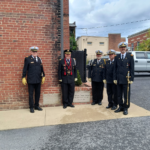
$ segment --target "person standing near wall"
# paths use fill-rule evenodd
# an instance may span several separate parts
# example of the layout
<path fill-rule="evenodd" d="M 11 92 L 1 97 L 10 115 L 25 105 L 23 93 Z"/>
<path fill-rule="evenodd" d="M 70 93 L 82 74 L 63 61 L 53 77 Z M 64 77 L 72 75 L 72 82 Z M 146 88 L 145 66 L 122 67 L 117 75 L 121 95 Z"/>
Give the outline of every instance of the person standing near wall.
<path fill-rule="evenodd" d="M 114 62 L 115 52 L 116 54 L 115 50 L 112 49 L 108 51 L 109 58 L 110 59 L 106 61 L 105 69 L 104 74 L 104 79 L 103 81 L 106 85 L 107 83 L 107 88 L 108 102 L 108 106 L 106 107 L 107 109 L 111 108 L 111 110 L 115 110 L 116 109 L 118 104 L 117 97 L 117 85 L 113 83 L 113 78 L 114 66 Z"/>
<path fill-rule="evenodd" d="M 132 84 L 134 80 L 134 59 L 132 54 L 126 52 L 127 43 L 123 42 L 122 42 L 118 44 L 119 49 L 121 53 L 116 56 L 114 62 L 114 73 L 113 77 L 114 82 L 117 86 L 117 91 L 119 107 L 115 112 L 117 113 L 123 111 L 123 114 L 126 115 L 128 114 L 128 109 L 130 106 L 130 84 Z M 127 78 L 128 77 L 130 77 L 130 81 L 128 83 Z M 124 101 L 123 103 L 122 97 L 124 94 Z"/>
<path fill-rule="evenodd" d="M 59 82 L 61 83 L 62 92 L 62 96 L 63 108 L 66 109 L 68 105 L 69 106 L 73 108 L 74 107 L 76 107 L 72 104 L 73 102 L 75 87 L 75 81 L 77 81 L 77 74 L 76 63 L 75 59 L 71 58 L 71 52 L 73 51 L 69 50 L 64 50 L 65 56 L 65 58 L 60 60 L 59 62 L 58 73 Z"/>
<path fill-rule="evenodd" d="M 88 77 L 90 82 L 92 82 L 92 91 L 93 101 L 91 105 L 96 105 L 94 104 L 102 105 L 103 93 L 104 84 L 103 81 L 104 65 L 105 65 L 104 60 L 101 59 L 103 52 L 101 50 L 97 50 L 96 53 L 96 55 L 97 59 L 91 60 L 90 65 L 89 63 L 89 68 Z"/>
<path fill-rule="evenodd" d="M 31 55 L 25 58 L 23 71 L 22 78 L 22 82 L 25 86 L 28 82 L 29 98 L 30 113 L 34 113 L 34 109 L 37 110 L 42 111 L 42 108 L 39 107 L 39 103 L 40 95 L 41 84 L 44 84 L 45 80 L 45 75 L 41 58 L 39 57 L 38 56 L 38 52 L 36 52 L 40 49 L 38 47 L 32 46 L 34 47 L 30 47 L 31 53 Z M 33 93 L 35 90 L 35 103 L 34 105 L 33 97 Z M 27 81 L 26 78 L 26 74 L 27 76 Z"/>

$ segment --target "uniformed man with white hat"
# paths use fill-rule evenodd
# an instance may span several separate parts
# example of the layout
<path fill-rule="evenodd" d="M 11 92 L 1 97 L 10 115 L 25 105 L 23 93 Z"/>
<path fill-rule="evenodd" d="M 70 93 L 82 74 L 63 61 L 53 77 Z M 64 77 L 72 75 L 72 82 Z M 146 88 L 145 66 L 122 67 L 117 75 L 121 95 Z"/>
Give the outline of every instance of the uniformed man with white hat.
<path fill-rule="evenodd" d="M 103 52 L 101 50 L 97 50 L 96 53 L 96 55 L 97 59 L 91 60 L 90 65 L 89 63 L 89 68 L 88 77 L 90 82 L 92 82 L 92 92 L 93 100 L 92 105 L 99 104 L 97 105 L 102 105 L 102 102 L 101 104 L 103 97 L 103 91 L 104 85 L 103 81 L 104 73 L 104 61 L 105 60 L 101 59 Z"/>
<path fill-rule="evenodd" d="M 115 50 L 111 49 L 110 49 L 107 54 L 109 55 L 109 60 L 106 61 L 105 69 L 104 74 L 104 79 L 103 81 L 106 85 L 107 83 L 107 88 L 108 102 L 108 106 L 106 107 L 107 109 L 112 108 L 110 109 L 114 110 L 116 109 L 118 104 L 117 97 L 117 85 L 113 83 L 113 79 L 114 65 L 114 58 L 116 53 Z"/>
<path fill-rule="evenodd" d="M 114 82 L 117 86 L 117 91 L 119 107 L 115 112 L 117 113 L 123 111 L 123 114 L 126 115 L 128 114 L 128 109 L 130 106 L 130 85 L 129 85 L 129 89 L 128 86 L 127 76 L 128 78 L 130 75 L 130 79 L 129 84 L 133 84 L 134 78 L 134 59 L 132 54 L 126 52 L 127 45 L 128 44 L 124 42 L 120 42 L 118 46 L 121 53 L 116 56 L 114 62 Z M 124 103 L 122 97 L 124 94 Z"/>
<path fill-rule="evenodd" d="M 66 49 L 65 51 L 64 49 L 65 57 L 65 58 L 60 60 L 59 62 L 58 73 L 59 82 L 61 83 L 62 93 L 62 97 L 63 107 L 65 110 L 68 106 L 74 108 L 75 106 L 74 107 L 73 103 L 75 88 L 75 81 L 77 81 L 77 77 L 76 60 L 72 58 L 71 57 L 71 53 L 72 51 L 68 49 Z"/>
<path fill-rule="evenodd" d="M 45 80 L 45 75 L 41 58 L 39 57 L 38 56 L 38 52 L 39 48 L 35 46 L 31 47 L 30 46 L 31 54 L 31 55 L 25 58 L 23 71 L 22 78 L 22 82 L 25 86 L 28 82 L 29 98 L 30 113 L 34 113 L 34 109 L 41 111 L 42 111 L 42 108 L 39 107 L 39 103 L 40 95 L 41 84 L 44 84 Z M 33 94 L 35 90 L 35 102 L 34 104 L 33 98 Z M 27 81 L 26 78 L 26 74 L 27 76 Z"/>

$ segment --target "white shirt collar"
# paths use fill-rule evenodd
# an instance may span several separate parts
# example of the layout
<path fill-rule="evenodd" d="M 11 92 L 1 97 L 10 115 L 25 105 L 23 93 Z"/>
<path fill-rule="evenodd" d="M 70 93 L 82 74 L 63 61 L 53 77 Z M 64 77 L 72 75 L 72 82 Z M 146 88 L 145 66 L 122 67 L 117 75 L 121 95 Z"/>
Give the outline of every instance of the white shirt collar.
<path fill-rule="evenodd" d="M 121 52 L 121 57 L 122 59 L 122 55 L 123 55 L 125 59 L 126 55 L 126 52 L 123 54 Z"/>

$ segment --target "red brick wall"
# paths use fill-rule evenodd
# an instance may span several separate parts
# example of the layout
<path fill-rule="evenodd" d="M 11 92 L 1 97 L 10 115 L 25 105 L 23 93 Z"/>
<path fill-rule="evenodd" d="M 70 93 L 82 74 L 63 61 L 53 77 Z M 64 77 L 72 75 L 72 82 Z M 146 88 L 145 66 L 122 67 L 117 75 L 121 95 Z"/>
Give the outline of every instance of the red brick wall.
<path fill-rule="evenodd" d="M 131 47 L 131 44 L 134 43 L 134 51 L 137 45 L 137 42 L 140 42 L 141 44 L 142 41 L 147 39 L 146 34 L 148 33 L 142 33 L 144 34 L 137 35 L 133 37 L 129 38 L 128 39 L 128 46 Z"/>
<path fill-rule="evenodd" d="M 39 55 L 42 59 L 46 76 L 45 84 L 41 88 L 41 97 L 40 102 L 42 105 L 43 97 L 43 93 L 56 93 L 60 92 L 60 87 L 58 84 L 57 72 L 58 62 L 58 58 L 60 55 L 60 5 L 59 0 L 2 0 L 0 3 L 0 40 L 0 110 L 5 109 L 9 109 L 28 108 L 28 90 L 27 86 L 24 86 L 21 81 L 22 77 L 22 71 L 25 57 L 30 55 L 29 47 L 34 46 L 39 46 Z M 69 0 L 64 0 L 64 49 L 69 48 Z"/>
<path fill-rule="evenodd" d="M 110 34 L 108 35 L 109 39 L 109 49 L 113 49 L 117 51 L 119 51 L 118 45 L 120 42 L 124 42 L 127 40 L 125 38 L 121 38 L 121 34 Z"/>

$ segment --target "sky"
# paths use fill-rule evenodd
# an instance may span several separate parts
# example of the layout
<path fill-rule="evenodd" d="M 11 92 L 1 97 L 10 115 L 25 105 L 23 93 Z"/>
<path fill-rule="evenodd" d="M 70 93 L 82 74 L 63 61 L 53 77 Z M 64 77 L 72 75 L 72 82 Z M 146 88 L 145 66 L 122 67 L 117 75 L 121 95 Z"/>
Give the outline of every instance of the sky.
<path fill-rule="evenodd" d="M 71 23 L 76 22 L 76 37 L 87 35 L 88 36 L 97 36 L 108 37 L 109 32 L 110 33 L 121 33 L 121 36 L 127 38 L 128 36 L 140 31 L 150 28 L 150 0 L 69 0 L 69 22 Z"/>

